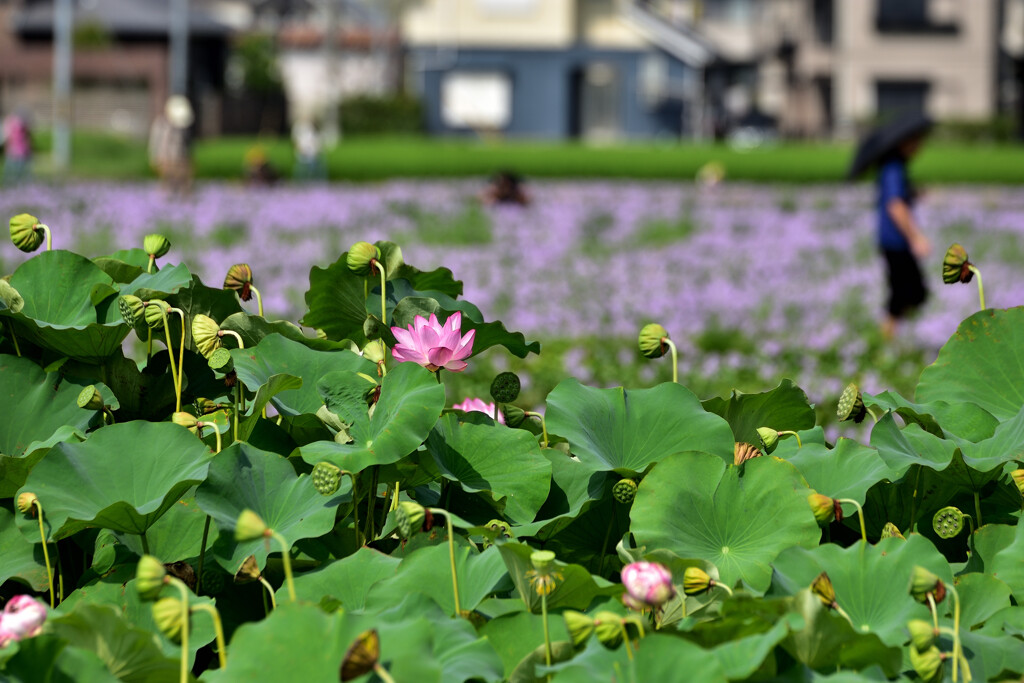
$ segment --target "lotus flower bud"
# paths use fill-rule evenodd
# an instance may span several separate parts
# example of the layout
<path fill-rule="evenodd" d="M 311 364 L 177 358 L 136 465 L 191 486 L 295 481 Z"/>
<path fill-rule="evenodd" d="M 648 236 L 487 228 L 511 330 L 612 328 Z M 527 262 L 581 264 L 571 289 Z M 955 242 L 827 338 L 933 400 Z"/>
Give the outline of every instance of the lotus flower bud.
<path fill-rule="evenodd" d="M 250 555 L 245 559 L 236 572 L 233 578 L 233 582 L 237 584 L 243 584 L 258 580 L 262 576 L 259 567 L 254 555 Z"/>
<path fill-rule="evenodd" d="M 164 565 L 156 558 L 151 555 L 143 555 L 138 562 L 136 574 L 135 588 L 141 599 L 147 601 L 156 600 L 166 581 L 166 571 Z"/>
<path fill-rule="evenodd" d="M 912 644 L 915 649 L 919 651 L 924 651 L 931 648 L 939 634 L 932 622 L 919 619 L 912 619 L 907 624 L 907 628 L 910 635 Z"/>
<path fill-rule="evenodd" d="M 157 628 L 171 641 L 176 642 L 180 640 L 183 623 L 183 614 L 182 601 L 176 597 L 165 597 L 154 602 L 152 606 L 152 615 Z"/>
<path fill-rule="evenodd" d="M 518 398 L 521 388 L 521 383 L 519 378 L 514 372 L 501 372 L 492 381 L 490 388 L 491 397 L 498 403 L 510 403 L 514 401 Z"/>
<path fill-rule="evenodd" d="M 412 501 L 400 501 L 395 512 L 398 530 L 402 538 L 408 539 L 421 530 L 425 519 L 426 511 L 422 505 Z"/>
<path fill-rule="evenodd" d="M 635 601 L 650 607 L 657 607 L 663 604 L 675 594 L 671 573 L 661 564 L 649 562 L 635 562 L 625 566 L 622 570 L 621 575 L 622 582 L 629 596 Z"/>
<path fill-rule="evenodd" d="M 880 536 L 881 539 L 895 537 L 905 540 L 905 538 L 896 525 L 888 521 L 883 527 Z"/>
<path fill-rule="evenodd" d="M 211 318 L 203 314 L 197 314 L 192 319 L 191 331 L 193 340 L 200 354 L 207 359 L 212 355 L 214 351 L 221 347 L 220 326 Z"/>
<path fill-rule="evenodd" d="M 850 383 L 844 390 L 838 402 L 837 415 L 840 421 L 846 421 L 851 420 L 857 423 L 862 422 L 867 413 L 860 390 L 855 383 Z"/>
<path fill-rule="evenodd" d="M 198 424 L 197 418 L 189 413 L 182 411 L 172 413 L 172 422 L 189 430 L 195 430 Z"/>
<path fill-rule="evenodd" d="M 942 276 L 944 284 L 965 283 L 970 282 L 973 277 L 973 273 L 970 269 L 971 264 L 966 251 L 960 244 L 954 243 L 947 251 L 944 258 L 942 272 Z"/>
<path fill-rule="evenodd" d="M 931 595 L 936 604 L 941 603 L 947 593 L 943 583 L 936 575 L 920 566 L 915 566 L 912 574 L 909 592 L 916 601 L 923 603 L 928 603 L 928 595 Z"/>
<path fill-rule="evenodd" d="M 594 616 L 594 633 L 598 639 L 606 648 L 613 649 L 617 648 L 621 644 L 623 630 L 622 626 L 623 618 L 614 612 L 606 611 L 599 611 Z"/>
<path fill-rule="evenodd" d="M 101 395 L 94 385 L 88 385 L 82 389 L 77 398 L 77 404 L 79 408 L 90 410 L 102 410 L 104 406 L 103 400 Z"/>
<path fill-rule="evenodd" d="M 909 651 L 909 658 L 913 669 L 917 673 L 921 680 L 927 683 L 943 679 L 942 673 L 943 665 L 946 656 L 935 645 L 923 651 L 919 651 L 916 647 L 911 647 Z"/>
<path fill-rule="evenodd" d="M 11 641 L 17 641 L 34 636 L 39 634 L 48 615 L 47 606 L 28 595 L 16 595 L 7 601 L 0 619 L 0 647 Z"/>
<path fill-rule="evenodd" d="M 551 551 L 541 550 L 532 553 L 530 558 L 533 569 L 539 573 L 544 573 L 549 571 L 556 557 L 555 553 Z"/>
<path fill-rule="evenodd" d="M 149 328 L 155 330 L 162 329 L 164 325 L 164 319 L 169 311 L 170 307 L 167 303 L 161 300 L 151 300 L 145 303 L 144 312 L 144 318 L 146 323 Z"/>
<path fill-rule="evenodd" d="M 1016 486 L 1021 495 L 1024 496 L 1024 469 L 1017 469 L 1010 472 L 1010 476 L 1013 482 Z"/>
<path fill-rule="evenodd" d="M 354 680 L 374 670 L 380 656 L 380 643 L 378 634 L 376 629 L 372 629 L 362 632 L 347 650 L 343 658 L 340 670 L 340 681 L 344 683 Z"/>
<path fill-rule="evenodd" d="M 964 514 L 957 508 L 953 506 L 947 506 L 937 511 L 933 518 L 933 528 L 935 532 L 940 538 L 947 539 L 952 538 L 959 534 L 964 528 Z"/>
<path fill-rule="evenodd" d="M 734 465 L 738 466 L 753 458 L 762 457 L 762 452 L 752 445 L 747 443 L 740 442 L 736 442 L 734 446 Z"/>
<path fill-rule="evenodd" d="M 841 506 L 838 501 L 818 493 L 813 493 L 808 496 L 808 501 L 816 520 L 820 526 L 826 526 L 833 521 L 842 521 L 842 511 Z"/>
<path fill-rule="evenodd" d="M 663 340 L 668 339 L 669 335 L 666 329 L 660 325 L 655 323 L 651 323 L 643 327 L 640 332 L 638 340 L 638 344 L 640 352 L 645 358 L 654 359 L 664 356 L 668 349 L 668 347 Z"/>
<path fill-rule="evenodd" d="M 347 253 L 346 259 L 346 263 L 349 269 L 357 275 L 366 276 L 371 274 L 373 261 L 379 261 L 381 254 L 380 250 L 374 245 L 364 241 L 361 241 L 354 244 Z"/>
<path fill-rule="evenodd" d="M 583 645 L 595 631 L 595 620 L 584 613 L 572 610 L 566 610 L 562 615 L 568 632 L 574 646 L 579 647 Z"/>
<path fill-rule="evenodd" d="M 386 358 L 387 348 L 383 341 L 379 339 L 374 339 L 367 343 L 362 350 L 363 357 L 376 364 L 384 362 Z"/>
<path fill-rule="evenodd" d="M 160 258 L 167 254 L 171 246 L 170 242 L 165 236 L 155 233 L 147 235 L 144 239 L 143 249 L 151 258 Z"/>
<path fill-rule="evenodd" d="M 323 461 L 315 464 L 312 471 L 311 477 L 314 488 L 322 495 L 329 496 L 335 493 L 339 490 L 342 477 L 342 473 L 341 469 L 329 462 Z"/>
<path fill-rule="evenodd" d="M 501 407 L 501 412 L 505 420 L 505 424 L 509 427 L 514 428 L 521 426 L 526 419 L 525 411 L 511 404 L 503 404 Z"/>
<path fill-rule="evenodd" d="M 208 358 L 208 364 L 211 369 L 224 374 L 228 374 L 234 370 L 233 359 L 228 349 L 222 347 L 215 350 Z"/>
<path fill-rule="evenodd" d="M 36 494 L 27 491 L 19 494 L 17 498 L 16 505 L 19 511 L 24 514 L 34 514 L 34 505 L 38 498 Z"/>
<path fill-rule="evenodd" d="M 193 403 L 197 413 L 203 415 L 208 415 L 225 407 L 225 405 L 218 403 L 211 399 L 201 397 L 196 399 Z"/>
<path fill-rule="evenodd" d="M 20 250 L 27 253 L 34 251 L 43 243 L 44 233 L 37 218 L 27 213 L 22 213 L 11 218 L 9 222 L 11 239 L 15 246 Z"/>
<path fill-rule="evenodd" d="M 253 274 L 249 264 L 236 264 L 230 267 L 224 281 L 223 288 L 237 291 L 241 300 L 248 301 L 252 298 L 252 294 L 251 290 L 253 278 Z"/>
<path fill-rule="evenodd" d="M 130 325 L 134 325 L 139 321 L 144 320 L 144 312 L 146 305 L 139 297 L 132 295 L 124 295 L 118 298 L 118 304 L 120 312 L 124 320 Z"/>
<path fill-rule="evenodd" d="M 19 313 L 24 307 L 24 299 L 17 290 L 4 279 L 0 279 L 0 302 L 9 310 L 13 313 Z"/>
<path fill-rule="evenodd" d="M 262 519 L 257 513 L 250 509 L 245 509 L 240 514 L 236 523 L 235 534 L 235 540 L 239 542 L 245 542 L 263 538 L 269 535 L 270 530 Z"/>
<path fill-rule="evenodd" d="M 836 594 L 832 583 L 827 573 L 823 572 L 814 579 L 811 585 L 811 592 L 820 599 L 825 606 L 830 609 L 834 609 L 836 605 Z"/>
<path fill-rule="evenodd" d="M 612 489 L 613 496 L 617 502 L 628 505 L 633 502 L 638 489 L 637 483 L 631 479 L 623 479 L 615 483 Z"/>
<path fill-rule="evenodd" d="M 711 588 L 714 584 L 714 580 L 702 569 L 698 567 L 692 566 L 685 569 L 683 579 L 683 592 L 687 595 L 697 595 L 705 592 Z"/>
<path fill-rule="evenodd" d="M 768 427 L 760 427 L 756 430 L 764 449 L 764 453 L 770 454 L 775 448 L 777 444 L 779 436 L 779 432 L 778 431 Z"/>
<path fill-rule="evenodd" d="M 226 586 L 225 573 L 217 567 L 213 566 L 207 566 L 202 573 L 201 582 L 204 594 L 217 595 L 223 591 Z"/>

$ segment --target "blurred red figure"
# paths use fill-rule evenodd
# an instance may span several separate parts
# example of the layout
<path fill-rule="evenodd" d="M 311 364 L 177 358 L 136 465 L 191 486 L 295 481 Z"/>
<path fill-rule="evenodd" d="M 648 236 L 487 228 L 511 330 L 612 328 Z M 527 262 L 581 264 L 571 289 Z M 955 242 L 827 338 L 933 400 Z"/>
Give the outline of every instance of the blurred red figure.
<path fill-rule="evenodd" d="M 1 141 L 5 158 L 3 173 L 3 185 L 9 185 L 17 183 L 28 178 L 32 151 L 31 144 L 30 131 L 27 121 L 27 117 L 19 113 L 11 113 L 3 120 Z"/>
<path fill-rule="evenodd" d="M 521 206 L 527 206 L 530 202 L 530 198 L 522 187 L 522 181 L 519 175 L 510 171 L 499 171 L 492 179 L 489 185 L 483 192 L 482 199 L 486 204 L 517 204 Z"/>

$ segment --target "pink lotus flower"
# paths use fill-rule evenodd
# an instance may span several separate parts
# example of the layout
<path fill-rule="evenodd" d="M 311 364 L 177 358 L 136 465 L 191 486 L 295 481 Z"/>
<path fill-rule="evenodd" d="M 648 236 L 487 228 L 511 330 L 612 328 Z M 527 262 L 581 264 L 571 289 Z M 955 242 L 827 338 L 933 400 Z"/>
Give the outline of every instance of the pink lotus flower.
<path fill-rule="evenodd" d="M 486 414 L 501 424 L 505 424 L 505 420 L 503 415 L 496 407 L 495 403 L 485 403 L 482 399 L 476 398 L 466 398 L 462 403 L 453 405 L 453 409 L 468 412 L 480 412 Z"/>
<path fill-rule="evenodd" d="M 47 617 L 47 606 L 27 595 L 18 595 L 8 601 L 0 618 L 0 648 L 8 643 L 37 635 L 40 631 Z"/>
<path fill-rule="evenodd" d="M 391 328 L 397 342 L 391 352 L 397 362 L 415 362 L 433 372 L 443 368 L 453 372 L 462 372 L 468 365 L 464 361 L 471 353 L 476 330 L 470 330 L 465 336 L 461 335 L 461 312 L 456 311 L 448 317 L 443 326 L 438 321 L 435 314 L 431 314 L 429 321 L 420 316 L 416 316 L 413 323 L 406 329 L 395 327 Z"/>
<path fill-rule="evenodd" d="M 624 598 L 628 605 L 637 606 L 657 607 L 663 604 L 675 594 L 671 573 L 661 564 L 646 562 L 636 562 L 623 567 L 621 574 L 622 582 L 628 594 Z"/>

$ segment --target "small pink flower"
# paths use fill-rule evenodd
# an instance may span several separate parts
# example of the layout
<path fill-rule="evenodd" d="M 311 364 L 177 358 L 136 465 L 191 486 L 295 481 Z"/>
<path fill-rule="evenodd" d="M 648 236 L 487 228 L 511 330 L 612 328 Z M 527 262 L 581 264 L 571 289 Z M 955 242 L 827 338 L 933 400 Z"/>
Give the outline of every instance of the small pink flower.
<path fill-rule="evenodd" d="M 415 362 L 433 372 L 443 368 L 453 372 L 462 372 L 468 365 L 464 361 L 472 352 L 475 330 L 470 330 L 465 336 L 461 335 L 461 312 L 456 311 L 448 317 L 443 326 L 438 321 L 435 314 L 431 314 L 429 321 L 418 315 L 407 329 L 396 327 L 391 328 L 397 342 L 391 352 L 397 362 Z"/>
<path fill-rule="evenodd" d="M 453 409 L 468 412 L 479 412 L 484 413 L 491 417 L 501 424 L 505 424 L 504 416 L 497 409 L 495 403 L 485 403 L 482 399 L 476 398 L 466 398 L 462 403 L 453 405 Z"/>
<path fill-rule="evenodd" d="M 646 562 L 635 562 L 624 567 L 621 573 L 622 582 L 627 592 L 630 604 L 640 603 L 650 607 L 657 607 L 663 604 L 675 594 L 671 573 L 662 564 Z"/>
<path fill-rule="evenodd" d="M 40 631 L 47 617 L 47 606 L 27 595 L 18 595 L 8 601 L 0 618 L 0 647 L 8 643 L 37 635 Z"/>

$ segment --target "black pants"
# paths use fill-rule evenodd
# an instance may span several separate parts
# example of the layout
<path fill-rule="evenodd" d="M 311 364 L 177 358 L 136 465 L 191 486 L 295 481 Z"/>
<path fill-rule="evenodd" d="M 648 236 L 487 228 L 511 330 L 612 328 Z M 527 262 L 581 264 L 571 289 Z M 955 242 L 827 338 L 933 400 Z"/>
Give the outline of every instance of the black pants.
<path fill-rule="evenodd" d="M 928 290 L 924 283 L 921 272 L 916 259 L 910 251 L 882 249 L 882 253 L 886 261 L 888 274 L 889 297 L 887 304 L 887 310 L 892 317 L 899 318 L 909 313 L 927 300 Z"/>

